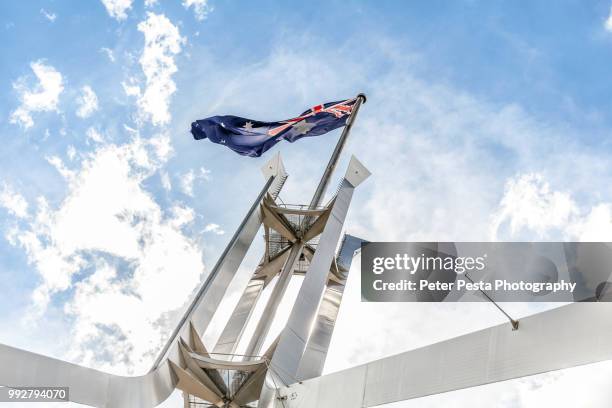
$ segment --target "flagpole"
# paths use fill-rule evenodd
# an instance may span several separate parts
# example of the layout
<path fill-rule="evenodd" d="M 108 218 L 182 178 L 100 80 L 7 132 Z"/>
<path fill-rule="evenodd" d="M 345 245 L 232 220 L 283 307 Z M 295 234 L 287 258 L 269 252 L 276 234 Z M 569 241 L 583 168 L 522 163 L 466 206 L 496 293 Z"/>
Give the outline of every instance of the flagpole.
<path fill-rule="evenodd" d="M 357 100 L 349 117 L 347 123 L 342 132 L 319 183 L 319 184 L 312 198 L 309 208 L 314 208 L 318 207 L 323 199 L 330 180 L 351 130 L 353 124 L 357 116 L 361 104 L 366 102 L 366 98 L 365 94 L 361 93 L 356 96 Z"/>

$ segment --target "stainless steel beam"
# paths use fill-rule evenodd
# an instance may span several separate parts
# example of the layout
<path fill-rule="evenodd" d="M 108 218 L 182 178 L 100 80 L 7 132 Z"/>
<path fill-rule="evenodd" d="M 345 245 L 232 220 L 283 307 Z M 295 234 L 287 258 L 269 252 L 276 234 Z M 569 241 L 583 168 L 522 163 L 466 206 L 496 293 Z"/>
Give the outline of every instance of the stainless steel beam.
<path fill-rule="evenodd" d="M 300 381 L 320 376 L 323 369 L 339 309 L 345 287 L 345 284 L 335 284 L 328 282 L 320 305 L 312 332 L 309 337 L 306 347 L 297 372 L 296 379 Z"/>
<path fill-rule="evenodd" d="M 335 325 L 349 273 L 355 251 L 359 248 L 363 240 L 353 236 L 345 235 L 338 256 L 338 263 L 333 262 L 329 280 L 317 314 L 316 320 L 307 344 L 298 372 L 297 378 L 301 381 L 320 376 L 323 370 Z"/>
<path fill-rule="evenodd" d="M 521 319 L 519 329 L 514 331 L 508 323 L 499 325 L 370 363 L 291 385 L 281 389 L 280 396 L 289 396 L 282 406 L 278 401 L 276 407 L 295 408 L 315 407 L 320 408 L 355 408 L 370 407 L 501 381 L 612 359 L 612 303 L 575 303 Z M 356 392 L 339 392 L 339 390 L 353 390 Z"/>

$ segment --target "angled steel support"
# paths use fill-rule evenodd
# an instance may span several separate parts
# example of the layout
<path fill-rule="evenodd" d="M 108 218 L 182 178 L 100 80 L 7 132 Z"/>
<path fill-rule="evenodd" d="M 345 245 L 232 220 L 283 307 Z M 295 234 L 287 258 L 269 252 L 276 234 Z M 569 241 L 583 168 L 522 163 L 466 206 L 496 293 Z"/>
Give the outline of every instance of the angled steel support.
<path fill-rule="evenodd" d="M 300 363 L 296 377 L 297 381 L 316 377 L 321 375 L 327 354 L 336 319 L 340 306 L 345 285 L 329 282 L 326 288 L 320 305 L 312 332 L 310 335 Z"/>
<path fill-rule="evenodd" d="M 322 373 L 340 307 L 341 302 L 352 261 L 355 251 L 359 249 L 363 240 L 353 236 L 345 235 L 338 256 L 338 262 L 332 264 L 332 271 L 322 300 L 319 309 L 316 320 L 308 341 L 298 372 L 297 379 L 301 381 L 320 376 Z M 342 275 L 343 279 L 340 281 L 337 275 Z M 336 274 L 334 271 L 334 265 L 336 268 Z"/>
<path fill-rule="evenodd" d="M 612 359 L 612 303 L 574 303 L 521 319 L 521 329 L 516 331 L 511 330 L 508 324 L 503 324 L 345 370 L 291 385 L 282 389 L 280 395 L 289 396 L 284 402 L 284 408 L 331 407 L 356 408 L 369 407 L 501 381 Z M 341 389 L 360 390 L 353 393 L 337 392 Z M 283 406 L 277 401 L 277 407 Z"/>

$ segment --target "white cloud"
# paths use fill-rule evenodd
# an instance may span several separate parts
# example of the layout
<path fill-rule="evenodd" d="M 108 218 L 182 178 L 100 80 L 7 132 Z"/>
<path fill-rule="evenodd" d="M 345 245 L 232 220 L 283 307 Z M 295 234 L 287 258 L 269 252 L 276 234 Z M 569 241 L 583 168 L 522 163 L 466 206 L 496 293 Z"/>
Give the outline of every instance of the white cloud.
<path fill-rule="evenodd" d="M 171 223 L 174 227 L 179 228 L 188 224 L 192 222 L 195 218 L 195 211 L 191 208 L 180 205 L 174 205 L 170 210 L 172 216 Z"/>
<path fill-rule="evenodd" d="M 11 123 L 18 124 L 27 129 L 33 126 L 32 112 L 58 111 L 59 97 L 64 88 L 62 75 L 54 67 L 47 65 L 41 60 L 29 64 L 39 83 L 33 87 L 28 86 L 26 77 L 19 78 L 12 86 L 16 91 L 21 104 L 16 110 L 11 113 L 10 120 Z"/>
<path fill-rule="evenodd" d="M 139 97 L 141 96 L 141 92 L 140 88 L 137 84 L 137 81 L 133 78 L 131 78 L 127 81 L 123 81 L 121 84 L 125 94 L 128 96 Z"/>
<path fill-rule="evenodd" d="M 526 174 L 517 176 L 507 181 L 505 192 L 498 209 L 492 218 L 491 240 L 498 240 L 505 238 L 515 239 L 523 233 L 540 238 L 548 238 L 585 241 L 609 241 L 612 236 L 612 203 L 603 202 L 590 206 L 580 206 L 570 194 L 566 192 L 554 191 L 541 174 Z M 509 225 L 509 231 L 504 231 L 504 225 Z"/>
<path fill-rule="evenodd" d="M 93 142 L 98 143 L 103 143 L 104 139 L 102 135 L 95 128 L 91 127 L 89 127 L 86 131 L 86 137 Z"/>
<path fill-rule="evenodd" d="M 203 167 L 201 167 L 197 172 L 192 169 L 188 171 L 188 172 L 181 176 L 180 183 L 181 191 L 185 194 L 193 197 L 194 193 L 193 189 L 196 180 L 209 180 L 211 172 Z"/>
<path fill-rule="evenodd" d="M 94 112 L 98 109 L 98 100 L 97 96 L 90 86 L 86 85 L 81 88 L 81 95 L 77 99 L 77 103 L 79 106 L 77 112 L 77 116 L 83 118 L 87 118 Z"/>
<path fill-rule="evenodd" d="M 612 236 L 612 203 L 602 203 L 593 207 L 584 215 L 574 220 L 568 227 L 568 231 L 571 236 L 575 237 L 574 239 L 582 241 L 609 242 Z"/>
<path fill-rule="evenodd" d="M 20 194 L 12 189 L 8 184 L 4 184 L 0 191 L 0 206 L 5 208 L 9 213 L 19 218 L 23 218 L 27 217 L 28 213 L 28 204 L 24 197 Z"/>
<path fill-rule="evenodd" d="M 24 248 L 31 263 L 40 275 L 41 282 L 33 294 L 34 312 L 42 313 L 55 293 L 74 289 L 74 296 L 67 301 L 64 310 L 75 318 L 71 354 L 72 360 L 121 373 L 144 370 L 159 349 L 161 339 L 171 329 L 166 315 L 181 307 L 199 281 L 204 269 L 198 244 L 180 229 L 194 220 L 194 210 L 182 205 L 174 205 L 167 216 L 151 194 L 144 189 L 143 182 L 165 165 L 171 153 L 168 136 L 159 135 L 147 140 L 136 137 L 130 142 L 122 145 L 103 145 L 84 157 L 78 169 L 69 169 L 57 156 L 48 159 L 65 176 L 69 193 L 57 208 L 52 208 L 44 198 L 39 199 L 35 215 L 10 235 L 11 242 Z M 88 277 L 75 283 L 77 272 Z M 27 213 L 20 206 L 14 206 L 24 218 Z"/>
<path fill-rule="evenodd" d="M 219 225 L 218 224 L 210 223 L 211 224 L 207 224 L 204 229 L 204 232 L 209 232 L 213 233 L 217 235 L 221 235 L 225 234 L 225 231 L 221 229 Z"/>
<path fill-rule="evenodd" d="M 183 6 L 187 9 L 193 7 L 194 12 L 196 19 L 201 21 L 205 19 L 206 17 L 212 10 L 208 3 L 208 0 L 183 0 Z"/>
<path fill-rule="evenodd" d="M 541 174 L 524 174 L 507 181 L 504 195 L 501 201 L 499 209 L 492 219 L 493 238 L 501 226 L 505 221 L 509 221 L 511 234 L 515 234 L 523 228 L 529 229 L 537 233 L 539 237 L 544 237 L 550 229 L 562 229 L 567 227 L 569 221 L 577 212 L 577 206 L 567 193 L 551 191 L 550 187 Z"/>
<path fill-rule="evenodd" d="M 611 5 L 609 12 L 609 14 L 604 24 L 605 29 L 610 32 L 612 32 L 612 7 Z"/>
<path fill-rule="evenodd" d="M 67 155 L 70 160 L 74 160 L 76 156 L 77 152 L 75 147 L 73 145 L 69 145 L 67 149 Z"/>
<path fill-rule="evenodd" d="M 71 181 L 75 178 L 75 172 L 66 167 L 63 161 L 57 156 L 50 156 L 46 158 L 48 163 L 52 165 L 66 180 Z"/>
<path fill-rule="evenodd" d="M 107 11 L 109 15 L 119 21 L 127 18 L 127 12 L 132 6 L 132 0 L 101 0 Z"/>
<path fill-rule="evenodd" d="M 146 20 L 139 23 L 138 30 L 144 34 L 145 40 L 144 48 L 139 61 L 146 79 L 146 86 L 142 95 L 132 86 L 123 85 L 127 95 L 139 95 L 138 104 L 142 118 L 150 120 L 155 125 L 167 124 L 170 120 L 169 104 L 171 96 L 176 90 L 176 86 L 171 76 L 178 70 L 173 57 L 179 53 L 184 40 L 180 35 L 178 28 L 166 17 L 149 12 Z"/>
<path fill-rule="evenodd" d="M 42 8 L 41 7 L 40 12 L 47 20 L 48 20 L 53 23 L 56 20 L 57 16 L 55 13 L 49 12 Z"/>
<path fill-rule="evenodd" d="M 170 191 L 172 188 L 172 186 L 170 178 L 168 172 L 164 171 L 162 171 L 161 170 L 160 175 L 162 186 L 166 191 Z"/>
<path fill-rule="evenodd" d="M 111 62 L 115 62 L 115 58 L 113 50 L 110 50 L 112 49 L 105 47 L 103 47 L 99 50 L 104 53 Z"/>
<path fill-rule="evenodd" d="M 155 6 L 158 2 L 158 0 L 145 0 L 145 6 L 147 7 L 151 7 Z"/>

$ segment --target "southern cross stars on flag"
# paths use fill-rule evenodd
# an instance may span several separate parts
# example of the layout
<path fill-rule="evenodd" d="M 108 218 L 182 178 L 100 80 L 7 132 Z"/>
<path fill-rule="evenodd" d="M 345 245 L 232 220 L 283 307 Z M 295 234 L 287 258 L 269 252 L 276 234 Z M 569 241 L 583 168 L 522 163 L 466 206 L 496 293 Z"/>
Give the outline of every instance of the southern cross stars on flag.
<path fill-rule="evenodd" d="M 354 98 L 342 101 L 327 103 L 315 106 L 295 118 L 274 122 L 263 122 L 230 115 L 220 116 L 215 116 L 193 122 L 191 126 L 191 133 L 196 140 L 207 138 L 214 143 L 225 145 L 239 154 L 257 158 L 281 140 L 293 142 L 304 137 L 317 136 L 346 125 L 358 98 Z"/>

